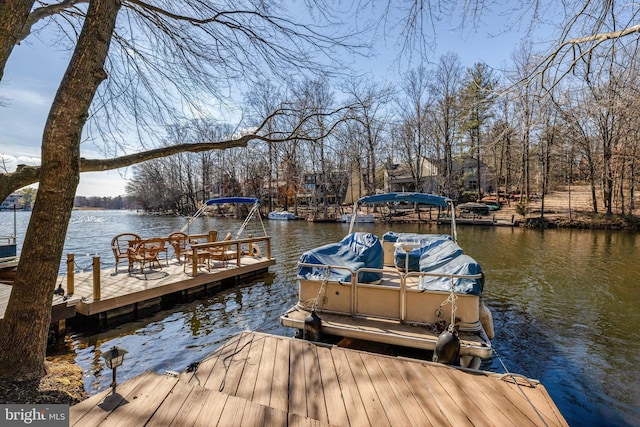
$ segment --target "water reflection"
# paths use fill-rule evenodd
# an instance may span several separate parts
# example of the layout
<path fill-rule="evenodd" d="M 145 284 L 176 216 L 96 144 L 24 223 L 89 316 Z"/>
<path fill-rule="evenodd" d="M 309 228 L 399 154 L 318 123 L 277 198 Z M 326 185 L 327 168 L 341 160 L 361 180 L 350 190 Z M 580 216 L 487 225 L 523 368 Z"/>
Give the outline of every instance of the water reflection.
<path fill-rule="evenodd" d="M 640 272 L 640 239 L 637 234 L 606 231 L 576 230 L 551 230 L 541 231 L 494 227 L 460 227 L 459 238 L 462 247 L 479 261 L 487 276 L 484 300 L 493 312 L 496 336 L 493 342 L 499 356 L 484 364 L 482 369 L 503 372 L 503 363 L 508 370 L 541 380 L 571 425 L 640 425 L 640 369 L 638 362 L 640 350 L 640 295 L 638 291 Z M 296 302 L 295 266 L 300 254 L 306 249 L 341 239 L 349 229 L 347 224 L 313 224 L 305 222 L 266 221 L 277 263 L 269 275 L 201 300 L 178 306 L 140 321 L 126 324 L 100 334 L 71 332 L 66 345 L 85 372 L 86 388 L 90 394 L 108 388 L 111 373 L 105 366 L 100 354 L 114 345 L 129 349 L 124 366 L 117 371 L 120 382 L 147 370 L 162 372 L 166 370 L 179 371 L 202 359 L 230 337 L 246 329 L 290 336 L 292 331 L 279 325 L 278 316 Z M 183 227 L 184 218 L 152 217 L 124 212 L 84 212 L 74 211 L 64 250 L 84 254 L 100 253 L 103 268 L 114 268 L 109 239 L 120 232 L 137 231 L 143 236 L 166 235 Z M 238 228 L 240 220 L 204 218 L 193 224 L 191 233 L 217 229 L 222 234 Z M 446 232 L 434 226 L 400 224 L 393 229 L 399 232 Z M 28 220 L 28 213 L 18 213 L 19 245 Z M 12 215 L 0 213 L 0 229 L 11 226 Z M 363 229 L 382 234 L 386 228 L 377 224 L 363 224 Z M 260 224 L 251 224 L 249 233 L 262 234 Z"/>

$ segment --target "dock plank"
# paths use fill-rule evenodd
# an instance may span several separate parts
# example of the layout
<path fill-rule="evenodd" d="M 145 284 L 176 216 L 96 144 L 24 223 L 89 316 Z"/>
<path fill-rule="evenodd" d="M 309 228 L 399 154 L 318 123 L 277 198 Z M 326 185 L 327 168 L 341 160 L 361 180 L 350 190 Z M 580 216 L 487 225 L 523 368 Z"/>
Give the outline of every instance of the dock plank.
<path fill-rule="evenodd" d="M 236 427 L 241 427 L 242 425 L 244 411 L 245 407 L 248 402 L 246 400 L 233 396 L 229 396 L 224 407 L 217 425 L 223 426 Z"/>
<path fill-rule="evenodd" d="M 298 340 L 290 342 L 290 352 L 289 356 L 290 372 L 290 384 L 288 412 L 292 414 L 307 416 L 307 387 L 306 382 L 307 374 L 304 363 L 304 351 L 305 345 L 304 341 Z"/>
<path fill-rule="evenodd" d="M 165 427 L 171 425 L 178 414 L 184 413 L 183 407 L 188 406 L 191 410 L 195 409 L 191 406 L 197 401 L 196 390 L 194 387 L 185 382 L 182 383 L 178 381 L 170 392 L 166 399 L 166 404 L 161 404 L 156 411 L 152 413 L 151 417 L 146 425 L 148 427 Z"/>
<path fill-rule="evenodd" d="M 218 391 L 223 391 L 228 394 L 233 396 L 237 396 L 238 388 L 248 361 L 251 344 L 256 337 L 254 334 L 244 333 L 236 351 L 226 356 L 223 360 L 222 372 L 219 372 L 222 376 L 221 382 Z"/>
<path fill-rule="evenodd" d="M 122 386 L 117 389 L 118 393 L 115 395 L 109 394 L 80 419 L 74 421 L 74 416 L 70 416 L 72 421 L 72 425 L 85 426 L 89 425 L 93 426 L 106 425 L 110 426 L 117 425 L 123 420 L 132 414 L 130 409 L 138 406 L 138 399 L 141 398 L 140 403 L 153 392 L 156 397 L 155 391 L 162 381 L 162 377 L 156 374 L 150 373 L 142 375 L 142 379 L 138 381 L 131 387 Z M 137 421 L 136 424 L 144 423 L 148 420 L 141 417 L 133 416 L 132 419 Z M 166 395 L 159 397 L 163 400 Z"/>
<path fill-rule="evenodd" d="M 238 339 L 234 346 L 225 347 L 221 352 L 215 352 L 213 363 L 209 363 L 210 367 L 200 365 L 195 373 L 199 376 L 204 374 L 206 381 L 202 381 L 201 385 L 207 388 L 219 391 L 219 388 L 223 386 L 226 387 L 226 376 L 233 359 L 241 348 L 248 340 L 247 334 L 243 333 L 238 336 Z"/>
<path fill-rule="evenodd" d="M 462 372 L 454 369 L 439 369 L 437 375 L 431 365 L 428 370 L 430 377 L 432 381 L 438 381 L 446 392 L 462 413 L 466 415 L 468 419 L 472 419 L 474 425 L 481 426 L 489 426 L 493 425 L 492 421 L 488 417 L 484 410 L 485 408 L 480 407 L 476 395 L 468 393 L 468 387 L 460 388 L 454 379 L 456 374 L 462 374 Z M 465 375 L 465 381 L 472 380 L 471 376 Z M 455 406 L 449 410 L 456 410 Z"/>
<path fill-rule="evenodd" d="M 276 374 L 274 371 L 274 367 L 276 362 L 277 340 L 272 337 L 265 336 L 263 340 L 262 352 L 255 385 L 253 393 L 253 401 L 262 405 L 269 406 L 271 401 L 271 394 L 273 387 L 273 381 Z"/>
<path fill-rule="evenodd" d="M 177 382 L 177 378 L 166 376 L 159 376 L 158 380 L 145 385 L 147 387 L 140 387 L 135 395 L 126 398 L 130 403 L 118 407 L 107 416 L 108 425 L 116 427 L 130 427 L 132 424 L 145 425 L 158 408 L 165 400 Z M 110 420 L 115 415 L 117 416 Z"/>
<path fill-rule="evenodd" d="M 240 378 L 237 391 L 235 395 L 249 400 L 253 400 L 253 396 L 256 385 L 264 345 L 265 337 L 254 335 L 250 345 L 248 348 L 249 349 L 243 372 Z"/>
<path fill-rule="evenodd" d="M 400 425 L 412 425 L 411 419 L 407 416 L 403 405 L 404 401 L 395 393 L 392 385 L 387 376 L 378 362 L 382 357 L 377 357 L 367 354 L 360 354 L 365 368 L 376 387 L 380 401 L 383 402 L 383 408 L 391 425 L 395 426 Z"/>
<path fill-rule="evenodd" d="M 269 406 L 287 412 L 289 411 L 289 380 L 291 376 L 290 348 L 291 340 L 286 340 L 278 339 L 276 347 L 276 357 L 274 361 L 274 375 L 272 381 L 271 399 Z"/>
<path fill-rule="evenodd" d="M 545 398 L 538 399 L 534 396 L 538 395 L 547 397 L 549 395 L 541 384 L 534 388 L 530 388 L 525 386 L 519 386 L 512 382 L 492 378 L 495 380 L 492 384 L 497 390 L 511 402 L 512 405 L 518 407 L 527 417 L 530 420 L 537 425 L 567 425 L 565 419 L 559 419 L 552 409 L 556 406 L 549 400 Z M 550 408 L 551 415 L 547 415 L 546 408 Z"/>
<path fill-rule="evenodd" d="M 226 355 L 233 353 L 236 349 L 243 334 L 239 334 L 224 342 L 218 349 L 217 349 L 199 362 L 194 371 L 180 373 L 179 377 L 181 381 L 185 381 L 202 385 L 208 381 L 211 373 L 215 371 L 217 365 L 222 363 L 222 361 Z"/>
<path fill-rule="evenodd" d="M 10 296 L 12 288 L 12 285 L 4 284 L 5 283 L 0 283 L 0 319 L 4 318 L 4 316 L 6 309 Z"/>
<path fill-rule="evenodd" d="M 195 424 L 198 417 L 205 407 L 210 394 L 216 393 L 212 391 L 198 386 L 188 385 L 193 388 L 187 399 L 173 418 L 170 423 L 164 424 L 161 423 L 148 425 L 156 425 L 165 427 L 172 426 L 181 427 Z M 151 421 L 155 423 L 156 416 L 155 413 Z"/>
<path fill-rule="evenodd" d="M 369 420 L 377 426 L 390 426 L 391 423 L 386 414 L 375 386 L 375 380 L 370 377 L 365 367 L 360 353 L 354 351 L 346 352 L 347 359 L 354 376 L 357 380 L 356 384 Z"/>
<path fill-rule="evenodd" d="M 371 425 L 356 383 L 356 379 L 349 365 L 346 355 L 347 351 L 340 348 L 334 348 L 331 351 L 336 369 L 336 374 L 339 379 L 342 394 L 350 425 L 355 426 L 364 426 Z"/>
<path fill-rule="evenodd" d="M 380 368 L 386 377 L 392 391 L 400 402 L 402 409 L 409 420 L 427 420 L 432 419 L 425 412 L 411 389 L 405 381 L 401 373 L 397 368 L 396 363 L 391 363 L 391 359 L 384 357 L 376 358 L 376 362 L 379 364 Z M 435 424 L 432 420 L 430 424 Z"/>
<path fill-rule="evenodd" d="M 433 375 L 430 374 L 431 367 L 425 364 L 421 364 L 407 363 L 407 367 L 413 372 L 407 373 L 418 379 L 420 383 L 418 390 L 419 393 L 424 393 L 425 397 L 423 400 L 429 399 L 436 405 L 437 409 L 435 412 L 445 417 L 445 421 L 443 425 L 462 426 L 471 426 L 473 424 L 460 409 L 455 402 L 438 381 L 433 379 Z"/>
<path fill-rule="evenodd" d="M 222 412 L 230 396 L 222 393 L 214 393 L 209 394 L 207 398 L 203 409 L 197 417 L 194 426 L 217 426 L 219 422 Z"/>
<path fill-rule="evenodd" d="M 304 363 L 306 374 L 306 402 L 307 408 L 306 415 L 310 418 L 327 424 L 328 420 L 325 397 L 318 359 L 317 350 L 318 346 L 304 346 L 303 351 Z"/>
<path fill-rule="evenodd" d="M 340 387 L 340 382 L 336 372 L 336 368 L 333 361 L 332 353 L 330 349 L 319 345 L 316 350 L 318 357 L 318 362 L 324 393 L 329 425 L 342 426 L 348 425 L 348 417 L 347 412 Z"/>
<path fill-rule="evenodd" d="M 504 425 L 517 425 L 520 427 L 534 426 L 535 424 L 516 407 L 512 405 L 499 393 L 487 393 L 493 389 L 486 385 L 494 381 L 487 381 L 481 373 L 476 376 L 469 375 L 462 378 L 455 376 L 454 379 L 459 387 L 467 387 L 485 413 L 491 414 L 491 418 L 494 423 Z M 460 383 L 464 380 L 464 384 Z"/>

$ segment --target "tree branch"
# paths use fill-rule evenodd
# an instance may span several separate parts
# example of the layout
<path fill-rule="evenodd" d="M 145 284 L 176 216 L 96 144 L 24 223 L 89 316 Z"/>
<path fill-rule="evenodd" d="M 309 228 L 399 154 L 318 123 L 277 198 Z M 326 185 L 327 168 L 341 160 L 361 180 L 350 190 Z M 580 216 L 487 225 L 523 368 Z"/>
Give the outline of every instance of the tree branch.
<path fill-rule="evenodd" d="M 48 5 L 34 9 L 29 15 L 15 44 L 18 44 L 31 34 L 32 27 L 40 20 L 58 13 L 67 9 L 71 8 L 80 3 L 89 3 L 89 0 L 64 0 L 59 3 Z"/>
<path fill-rule="evenodd" d="M 269 144 L 273 144 L 291 141 L 316 141 L 324 138 L 332 132 L 339 123 L 347 119 L 352 106 L 345 106 L 331 111 L 314 113 L 306 115 L 287 133 L 279 132 L 270 132 L 264 135 L 258 134 L 262 129 L 266 128 L 268 123 L 277 117 L 299 113 L 299 110 L 284 108 L 280 108 L 265 118 L 262 122 L 254 131 L 234 139 L 212 142 L 186 143 L 172 145 L 108 159 L 80 159 L 80 172 L 89 172 L 106 171 L 131 166 L 143 162 L 184 152 L 198 152 L 246 147 L 250 141 L 261 141 Z M 11 173 L 0 173 L 0 199 L 3 200 L 14 191 L 40 181 L 40 166 L 20 166 L 17 170 Z M 303 126 L 321 116 L 330 117 L 339 114 L 337 120 L 323 131 L 316 135 L 310 135 L 309 131 L 302 132 Z"/>

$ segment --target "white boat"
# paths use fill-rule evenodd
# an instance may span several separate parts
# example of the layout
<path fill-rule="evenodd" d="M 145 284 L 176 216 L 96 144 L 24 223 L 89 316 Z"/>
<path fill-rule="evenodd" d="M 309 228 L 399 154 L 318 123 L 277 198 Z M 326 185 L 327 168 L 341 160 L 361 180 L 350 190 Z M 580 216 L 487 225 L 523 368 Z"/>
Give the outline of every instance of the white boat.
<path fill-rule="evenodd" d="M 273 211 L 269 213 L 268 214 L 268 219 L 273 220 L 295 220 L 297 216 L 293 213 L 286 211 Z"/>
<path fill-rule="evenodd" d="M 358 223 L 374 223 L 375 219 L 373 214 L 366 214 L 358 213 L 355 217 L 355 222 Z M 340 222 L 345 222 L 350 223 L 352 220 L 352 215 L 350 214 L 342 214 L 340 220 Z"/>
<path fill-rule="evenodd" d="M 432 351 L 434 361 L 478 369 L 482 360 L 492 358 L 491 338 L 494 334 L 491 313 L 480 298 L 484 287 L 484 276 L 478 262 L 464 253 L 456 241 L 455 218 L 452 222 L 451 234 L 416 234 L 387 232 L 381 237 L 366 232 L 351 232 L 356 219 L 352 219 L 349 233 L 341 242 L 328 244 L 306 252 L 301 256 L 298 266 L 299 297 L 297 304 L 281 316 L 281 325 L 297 329 L 299 337 L 316 341 L 329 337 L 341 337 Z M 355 204 L 353 212 L 357 212 L 358 205 L 369 203 L 420 203 L 454 211 L 453 201 L 443 197 L 419 193 L 390 193 L 364 197 Z"/>

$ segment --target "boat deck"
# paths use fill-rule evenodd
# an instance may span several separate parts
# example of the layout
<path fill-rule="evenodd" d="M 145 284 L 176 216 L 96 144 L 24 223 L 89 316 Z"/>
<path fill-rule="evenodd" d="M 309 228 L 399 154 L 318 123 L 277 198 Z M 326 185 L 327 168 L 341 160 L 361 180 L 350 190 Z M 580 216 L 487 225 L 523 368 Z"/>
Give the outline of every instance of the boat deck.
<path fill-rule="evenodd" d="M 338 347 L 320 346 L 306 341 L 246 331 L 231 339 L 203 360 L 195 371 L 172 375 L 145 373 L 118 386 L 115 396 L 109 388 L 70 408 L 70 426 L 108 426 L 119 425 L 140 426 L 227 425 L 258 426 L 268 425 L 325 426 L 468 425 L 507 426 L 568 426 L 543 386 L 535 382 L 525 382 L 477 371 L 473 373 L 439 364 L 372 354 Z"/>
<path fill-rule="evenodd" d="M 322 331 L 326 334 L 394 345 L 432 351 L 436 348 L 439 332 L 426 327 L 403 324 L 395 320 L 367 317 L 348 316 L 329 313 L 318 313 L 322 321 Z M 459 332 L 460 342 L 462 349 L 461 353 L 486 359 L 492 357 L 492 349 L 489 341 L 484 334 L 465 332 Z M 299 307 L 294 307 L 281 316 L 281 325 L 303 331 L 305 319 L 312 313 Z"/>

